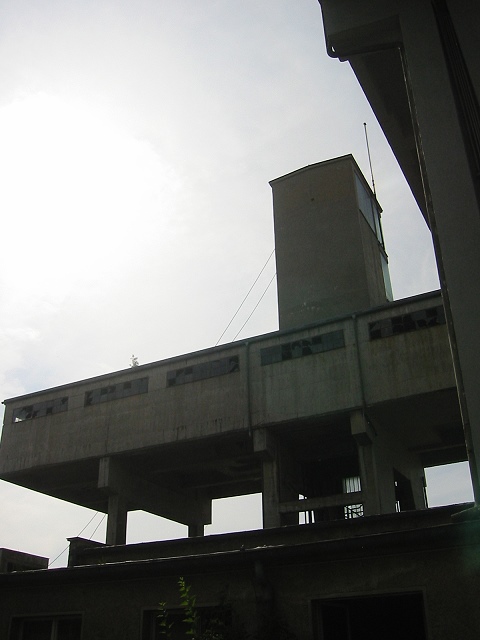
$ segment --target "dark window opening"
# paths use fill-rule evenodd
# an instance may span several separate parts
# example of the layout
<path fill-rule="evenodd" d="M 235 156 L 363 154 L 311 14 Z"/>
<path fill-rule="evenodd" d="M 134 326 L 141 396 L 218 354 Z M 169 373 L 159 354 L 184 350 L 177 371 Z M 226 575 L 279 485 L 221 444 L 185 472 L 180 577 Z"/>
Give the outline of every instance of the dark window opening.
<path fill-rule="evenodd" d="M 37 418 L 48 416 L 66 411 L 68 410 L 68 397 L 65 397 L 37 403 L 13 410 L 12 421 L 15 423 Z"/>
<path fill-rule="evenodd" d="M 167 386 L 170 387 L 228 374 L 240 371 L 239 360 L 239 356 L 236 355 L 212 361 L 196 364 L 191 366 L 167 372 Z"/>
<path fill-rule="evenodd" d="M 86 392 L 85 395 L 84 405 L 89 406 L 135 395 L 146 393 L 148 392 L 148 377 L 132 380 L 119 384 L 107 386 Z"/>
<path fill-rule="evenodd" d="M 411 481 L 405 476 L 396 470 L 394 470 L 395 497 L 396 501 L 396 512 L 411 510 L 415 510 L 415 503 Z"/>
<path fill-rule="evenodd" d="M 315 508 L 305 512 L 305 522 L 309 523 L 358 518 L 364 515 L 364 504 L 359 502 L 359 494 L 362 490 L 359 472 L 358 453 L 353 454 L 327 460 L 310 460 L 302 462 L 302 488 L 301 495 L 308 499 L 340 496 L 339 504 Z M 344 494 L 351 494 L 351 504 L 345 504 Z"/>
<path fill-rule="evenodd" d="M 357 503 L 353 504 L 344 506 L 344 515 L 345 519 L 352 519 L 362 517 L 364 516 L 364 508 L 363 503 Z"/>
<path fill-rule="evenodd" d="M 369 335 L 371 340 L 392 336 L 394 335 L 445 324 L 446 323 L 444 309 L 442 305 L 439 306 L 393 317 L 376 321 L 369 324 Z"/>
<path fill-rule="evenodd" d="M 316 640 L 386 640 L 406 640 L 426 640 L 423 597 L 420 593 L 403 594 L 334 599 L 315 602 L 313 608 Z"/>
<path fill-rule="evenodd" d="M 10 636 L 10 640 L 81 640 L 81 633 L 82 621 L 81 616 L 54 616 L 56 617 L 28 618 L 13 618 Z"/>
<path fill-rule="evenodd" d="M 359 475 L 347 477 L 342 478 L 343 492 L 345 494 L 359 492 L 362 490 L 361 483 L 361 479 Z M 344 515 L 345 519 L 351 519 L 365 516 L 364 515 L 364 507 L 363 503 L 355 503 L 344 506 Z"/>
<path fill-rule="evenodd" d="M 355 179 L 359 209 L 362 214 L 381 245 L 384 246 L 383 234 L 381 225 L 380 210 L 374 197 L 368 192 L 359 176 L 355 172 Z"/>
<path fill-rule="evenodd" d="M 328 351 L 344 347 L 345 345 L 343 330 L 338 330 L 310 338 L 301 339 L 293 342 L 264 348 L 260 350 L 261 361 L 261 365 L 266 365 Z"/>

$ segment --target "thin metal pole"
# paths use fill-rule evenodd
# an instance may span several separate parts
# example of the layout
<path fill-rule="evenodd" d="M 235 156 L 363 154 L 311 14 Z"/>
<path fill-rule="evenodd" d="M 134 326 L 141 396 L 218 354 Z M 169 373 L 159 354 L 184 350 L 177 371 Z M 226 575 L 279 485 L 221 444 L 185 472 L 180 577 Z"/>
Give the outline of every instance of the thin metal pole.
<path fill-rule="evenodd" d="M 373 193 L 376 199 L 376 191 L 373 173 L 369 143 L 367 131 L 367 125 L 365 122 L 363 123 L 364 127 L 365 135 L 367 150 L 369 164 L 370 168 Z"/>

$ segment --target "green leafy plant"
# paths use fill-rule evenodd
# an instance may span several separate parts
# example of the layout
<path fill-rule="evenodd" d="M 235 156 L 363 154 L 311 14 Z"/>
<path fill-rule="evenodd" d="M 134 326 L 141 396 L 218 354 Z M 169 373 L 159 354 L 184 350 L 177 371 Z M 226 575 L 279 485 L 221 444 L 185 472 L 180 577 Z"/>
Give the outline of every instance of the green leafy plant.
<path fill-rule="evenodd" d="M 166 608 L 166 602 L 159 602 L 159 612 L 157 616 L 157 620 L 159 629 L 159 634 L 161 638 L 168 639 L 172 637 L 172 630 L 173 622 L 169 622 L 168 616 L 168 612 Z"/>
<path fill-rule="evenodd" d="M 180 605 L 182 609 L 182 621 L 185 626 L 184 634 L 186 639 L 193 640 L 247 640 L 248 636 L 242 628 L 233 628 L 231 624 L 231 609 L 226 602 L 226 595 L 222 594 L 220 598 L 220 604 L 209 611 L 203 626 L 196 602 L 196 597 L 191 591 L 191 585 L 187 584 L 184 578 L 180 577 L 178 581 L 180 600 Z M 175 624 L 170 621 L 166 602 L 160 602 L 157 616 L 158 632 L 158 637 L 167 640 L 173 637 L 172 628 Z"/>
<path fill-rule="evenodd" d="M 181 601 L 181 605 L 184 610 L 184 617 L 183 622 L 185 622 L 187 626 L 186 635 L 191 637 L 193 640 L 197 640 L 197 636 L 199 623 L 199 617 L 196 606 L 196 597 L 190 593 L 191 589 L 191 585 L 187 585 L 184 578 L 180 577 L 178 582 Z"/>

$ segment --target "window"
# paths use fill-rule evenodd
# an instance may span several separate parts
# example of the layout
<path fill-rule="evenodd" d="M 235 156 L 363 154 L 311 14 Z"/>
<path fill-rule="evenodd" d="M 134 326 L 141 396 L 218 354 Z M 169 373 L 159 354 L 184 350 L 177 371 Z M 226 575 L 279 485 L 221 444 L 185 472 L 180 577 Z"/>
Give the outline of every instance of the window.
<path fill-rule="evenodd" d="M 381 258 L 382 272 L 385 288 L 386 297 L 388 301 L 393 301 L 393 293 L 390 276 L 389 270 L 388 263 L 386 256 L 381 251 Z"/>
<path fill-rule="evenodd" d="M 360 476 L 352 476 L 350 477 L 342 478 L 342 485 L 343 493 L 347 494 L 352 493 L 359 492 L 362 490 L 361 485 L 361 481 Z M 364 508 L 362 503 L 356 503 L 344 506 L 344 515 L 345 519 L 351 519 L 361 517 L 363 517 L 364 513 Z"/>
<path fill-rule="evenodd" d="M 357 174 L 355 174 L 355 180 L 357 195 L 359 210 L 363 215 L 372 230 L 375 234 L 380 244 L 384 246 L 383 236 L 380 217 L 380 211 L 376 202 L 372 194 L 370 194 Z"/>
<path fill-rule="evenodd" d="M 85 395 L 84 405 L 87 406 L 102 403 L 148 392 L 148 378 L 146 377 L 127 381 L 122 383 L 114 384 L 86 392 Z"/>
<path fill-rule="evenodd" d="M 63 616 L 13 619 L 10 636 L 10 640 L 81 640 L 81 631 L 82 621 L 81 616 Z"/>
<path fill-rule="evenodd" d="M 338 330 L 306 339 L 303 339 L 292 342 L 265 348 L 260 350 L 261 362 L 261 366 L 305 356 L 324 352 L 340 348 L 345 346 L 343 330 Z"/>
<path fill-rule="evenodd" d="M 394 470 L 394 480 L 396 504 L 396 512 L 416 509 L 415 501 L 411 481 L 405 476 L 395 469 Z"/>
<path fill-rule="evenodd" d="M 237 355 L 197 364 L 172 371 L 167 372 L 167 387 L 176 386 L 200 380 L 236 372 L 240 371 L 239 361 L 239 357 Z"/>
<path fill-rule="evenodd" d="M 369 323 L 369 330 L 370 340 L 373 340 L 398 334 L 445 324 L 445 315 L 443 306 L 440 305 L 435 307 L 421 310 L 384 319 Z"/>
<path fill-rule="evenodd" d="M 14 423 L 55 414 L 69 410 L 68 409 L 68 397 L 65 397 L 37 403 L 19 408 L 14 410 L 12 420 Z"/>
<path fill-rule="evenodd" d="M 313 608 L 315 627 L 315 639 L 320 640 L 386 640 L 406 640 L 426 640 L 423 597 L 421 593 L 400 594 L 331 599 L 314 602 Z"/>
<path fill-rule="evenodd" d="M 362 517 L 364 516 L 364 507 L 362 503 L 358 503 L 354 504 L 348 505 L 344 507 L 344 515 L 345 519 L 352 519 Z"/>
<path fill-rule="evenodd" d="M 361 491 L 361 481 L 359 476 L 354 476 L 350 477 L 342 478 L 342 483 L 343 493 L 352 493 L 356 492 Z"/>

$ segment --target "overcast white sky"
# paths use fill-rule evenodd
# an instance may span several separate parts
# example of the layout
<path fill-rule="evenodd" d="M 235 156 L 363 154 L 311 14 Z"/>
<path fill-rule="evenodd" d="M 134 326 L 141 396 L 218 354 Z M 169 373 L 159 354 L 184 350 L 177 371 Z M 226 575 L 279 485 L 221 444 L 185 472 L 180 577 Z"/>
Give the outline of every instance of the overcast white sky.
<path fill-rule="evenodd" d="M 141 364 L 215 345 L 274 247 L 270 180 L 309 164 L 352 152 L 368 179 L 369 175 L 363 124 L 367 121 L 378 197 L 384 209 L 383 226 L 396 299 L 439 288 L 429 233 L 393 156 L 349 66 L 327 58 L 318 0 L 66 0 L 4 0 L 0 9 L 0 208 L 2 219 L 2 249 L 0 255 L 0 399 L 7 398 L 128 367 L 133 353 Z M 105 523 L 95 513 L 0 482 L 0 545 L 54 558 L 66 547 L 66 537 L 81 535 L 104 540 Z M 214 506 L 212 532 L 261 526 L 259 497 Z M 429 474 L 431 504 L 472 499 L 465 464 L 451 473 Z M 185 535 L 185 528 L 142 513 L 129 515 L 128 541 Z M 273 283 L 239 338 L 277 330 L 276 290 Z M 272 259 L 252 294 L 251 298 L 221 341 L 232 341 L 275 274 Z M 67 562 L 65 553 L 52 566 Z"/>

